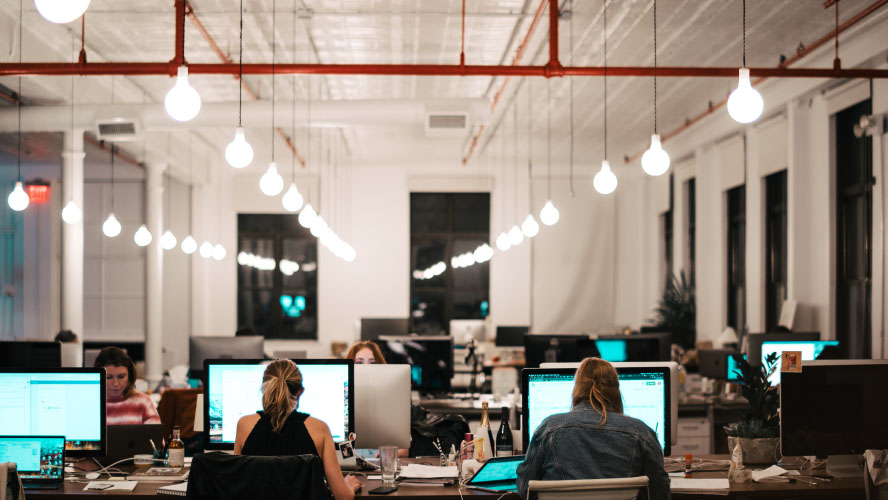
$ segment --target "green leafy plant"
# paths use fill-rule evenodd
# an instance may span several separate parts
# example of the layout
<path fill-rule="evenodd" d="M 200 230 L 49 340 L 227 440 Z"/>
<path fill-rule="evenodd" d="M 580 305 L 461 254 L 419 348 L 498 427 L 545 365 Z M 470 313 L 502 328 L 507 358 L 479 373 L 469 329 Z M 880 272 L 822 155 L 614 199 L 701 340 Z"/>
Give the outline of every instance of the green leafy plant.
<path fill-rule="evenodd" d="M 683 270 L 678 278 L 672 274 L 667 282 L 661 299 L 658 306 L 655 310 L 656 315 L 655 320 L 657 324 L 672 333 L 673 342 L 687 349 L 691 349 L 695 346 L 696 336 L 696 315 L 695 292 L 693 286 L 687 281 Z"/>
<path fill-rule="evenodd" d="M 740 413 L 740 420 L 723 427 L 727 436 L 746 438 L 774 438 L 779 437 L 779 420 L 778 416 L 779 398 L 777 387 L 772 387 L 768 377 L 777 369 L 778 353 L 770 353 L 765 359 L 762 367 L 752 367 L 744 357 L 738 354 L 734 355 L 734 359 L 738 366 L 737 372 L 742 383 L 742 395 L 749 401 L 749 407 Z"/>

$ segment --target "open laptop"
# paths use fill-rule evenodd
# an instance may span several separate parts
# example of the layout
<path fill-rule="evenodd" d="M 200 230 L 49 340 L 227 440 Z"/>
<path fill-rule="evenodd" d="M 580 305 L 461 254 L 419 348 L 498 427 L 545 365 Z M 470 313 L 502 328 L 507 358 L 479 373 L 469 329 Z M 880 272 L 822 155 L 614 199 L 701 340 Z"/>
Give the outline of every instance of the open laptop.
<path fill-rule="evenodd" d="M 498 493 L 513 492 L 517 492 L 517 467 L 523 462 L 525 457 L 522 455 L 499 457 L 489 459 L 484 464 L 465 485 L 469 488 Z"/>
<path fill-rule="evenodd" d="M 15 462 L 24 488 L 33 488 L 54 489 L 62 486 L 64 479 L 65 451 L 65 436 L 0 436 L 0 462 Z"/>
<path fill-rule="evenodd" d="M 102 465 L 107 466 L 124 459 L 132 458 L 137 454 L 153 454 L 153 450 L 151 440 L 160 449 L 165 432 L 163 424 L 130 424 L 126 425 L 110 425 L 106 426 L 107 440 L 106 456 L 98 459 Z"/>

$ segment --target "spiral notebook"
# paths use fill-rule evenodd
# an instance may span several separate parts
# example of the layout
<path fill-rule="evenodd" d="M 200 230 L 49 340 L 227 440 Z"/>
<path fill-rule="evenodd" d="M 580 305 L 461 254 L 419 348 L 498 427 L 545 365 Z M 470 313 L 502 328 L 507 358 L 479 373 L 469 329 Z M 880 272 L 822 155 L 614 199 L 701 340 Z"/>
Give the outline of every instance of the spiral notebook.
<path fill-rule="evenodd" d="M 186 482 L 178 483 L 157 488 L 156 494 L 159 495 L 186 496 L 187 488 L 188 484 L 186 480 Z"/>

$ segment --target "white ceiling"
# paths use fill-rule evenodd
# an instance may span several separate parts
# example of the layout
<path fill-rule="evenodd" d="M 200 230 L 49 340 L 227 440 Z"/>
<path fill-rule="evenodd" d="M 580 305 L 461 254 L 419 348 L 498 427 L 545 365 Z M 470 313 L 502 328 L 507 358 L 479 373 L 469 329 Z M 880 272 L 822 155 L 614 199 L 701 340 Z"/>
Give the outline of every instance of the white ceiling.
<path fill-rule="evenodd" d="M 462 0 L 278 0 L 275 31 L 276 59 L 281 62 L 455 64 L 459 58 Z M 735 66 L 741 65 L 741 0 L 658 0 L 658 63 L 662 65 Z M 173 57 L 174 17 L 173 0 L 93 0 L 86 17 L 86 42 L 89 61 L 168 61 Z M 823 8 L 823 0 L 747 0 L 747 58 L 749 66 L 775 66 L 781 54 L 792 56 L 800 42 L 809 43 L 833 29 L 834 10 Z M 483 77 L 345 76 L 314 76 L 314 99 L 389 99 L 492 98 L 502 80 Z M 509 64 L 540 0 L 469 0 L 466 24 L 466 64 Z M 653 86 L 650 78 L 610 78 L 609 83 L 609 154 L 612 164 L 622 164 L 622 156 L 645 148 L 653 127 Z M 608 4 L 608 64 L 639 67 L 653 64 L 653 17 L 651 0 L 611 0 Z M 457 165 L 471 138 L 425 139 L 420 122 L 404 127 L 353 126 L 341 131 L 353 156 L 368 160 L 409 142 L 411 152 L 434 151 Z M 658 85 L 659 131 L 667 132 L 726 96 L 735 79 L 660 78 Z M 602 65 L 602 0 L 574 0 L 574 15 L 564 15 L 560 23 L 561 61 L 575 65 Z M 580 163 L 597 164 L 603 154 L 603 78 L 576 78 L 573 83 L 575 156 Z M 37 13 L 31 0 L 24 0 L 23 61 L 71 61 L 79 48 L 80 22 L 54 26 Z M 535 158 L 544 163 L 547 84 L 552 86 L 553 157 L 564 160 L 570 135 L 569 79 L 531 79 Z M 189 0 L 198 18 L 223 50 L 238 60 L 238 0 Z M 244 62 L 271 62 L 273 0 L 250 0 L 244 3 Z M 520 157 L 524 157 L 528 120 L 526 84 L 515 102 L 511 95 L 520 79 L 514 79 L 494 119 L 505 117 L 491 149 L 510 151 L 515 147 L 510 104 L 517 102 Z M 152 102 L 160 104 L 173 81 L 165 77 L 116 77 L 112 88 L 115 102 Z M 70 77 L 25 78 L 22 94 L 28 103 L 70 103 Z M 0 0 L 0 61 L 18 61 L 16 37 L 19 0 Z M 206 102 L 237 101 L 239 85 L 229 76 L 197 76 L 190 79 Z M 111 103 L 111 77 L 78 77 L 76 102 Z M 186 58 L 193 63 L 218 63 L 219 58 L 190 21 L 186 21 Z M 522 63 L 543 64 L 548 59 L 547 19 L 544 15 Z M 278 76 L 277 100 L 306 99 L 307 77 Z M 221 152 L 231 139 L 236 116 L 230 123 L 199 130 L 198 135 Z M 264 99 L 271 99 L 271 76 L 245 76 L 246 82 Z M 871 4 L 871 0 L 841 0 L 840 22 Z M 271 129 L 250 131 L 258 158 L 267 153 Z M 0 77 L 0 84 L 16 89 L 17 79 Z M 296 132 L 297 146 L 304 149 L 306 136 L 302 130 Z M 488 127 L 482 143 L 486 144 L 495 127 Z M 277 123 L 290 135 L 292 123 Z M 569 10 L 570 2 L 562 0 L 562 10 Z"/>

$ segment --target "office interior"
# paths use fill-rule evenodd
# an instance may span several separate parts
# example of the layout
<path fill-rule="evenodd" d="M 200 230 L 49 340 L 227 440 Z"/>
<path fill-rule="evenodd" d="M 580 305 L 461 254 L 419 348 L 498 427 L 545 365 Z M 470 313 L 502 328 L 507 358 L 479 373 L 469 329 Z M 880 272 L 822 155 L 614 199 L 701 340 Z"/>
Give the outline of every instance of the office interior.
<path fill-rule="evenodd" d="M 478 348 L 487 364 L 506 363 L 515 370 L 513 402 L 517 405 L 524 346 L 495 347 L 497 328 L 522 325 L 531 334 L 576 334 L 592 338 L 661 331 L 656 312 L 669 282 L 685 280 L 695 293 L 694 336 L 686 347 L 719 348 L 755 332 L 817 332 L 819 340 L 838 341 L 838 359 L 886 360 L 885 234 L 888 106 L 888 6 L 868 0 L 788 1 L 706 2 L 666 0 L 655 2 L 606 2 L 594 1 L 484 1 L 409 4 L 288 1 L 249 2 L 242 14 L 234 1 L 145 2 L 93 0 L 83 19 L 57 25 L 45 19 L 32 2 L 1 1 L 0 22 L 0 155 L 0 341 L 52 341 L 60 330 L 72 330 L 82 342 L 142 346 L 146 387 L 154 390 L 169 370 L 190 364 L 190 339 L 231 336 L 246 326 L 264 336 L 263 355 L 319 359 L 340 358 L 362 335 L 362 319 L 406 320 L 407 330 L 390 334 L 450 335 L 451 320 L 476 320 L 483 325 Z M 175 121 L 163 107 L 181 57 L 202 70 L 187 75 L 201 99 L 201 110 L 191 121 Z M 765 103 L 760 117 L 746 125 L 733 120 L 725 107 L 744 63 Z M 683 442 L 701 443 L 706 453 L 726 452 L 706 402 L 690 400 L 686 423 L 698 426 Z M 293 184 L 332 232 L 312 234 L 282 200 Z M 655 131 L 672 162 L 665 174 L 650 176 L 641 165 Z M 254 153 L 248 167 L 232 168 L 225 153 L 240 125 Z M 538 67 L 533 76 L 459 75 L 462 50 L 465 66 Z M 671 76 L 669 67 L 731 68 L 730 76 Z M 598 192 L 594 179 L 606 159 L 619 183 L 609 195 Z M 167 63 L 149 74 L 118 65 L 83 72 L 93 63 Z M 20 212 L 4 201 L 21 180 L 30 200 Z M 685 399 L 711 391 L 692 375 L 677 390 Z M 274 163 L 283 183 L 270 197 L 259 186 Z M 555 57 L 563 67 L 600 68 L 599 73 L 567 77 L 548 65 Z M 454 364 L 466 367 L 465 335 L 456 334 Z M 103 235 L 103 225 L 113 212 L 122 228 L 116 238 Z M 72 201 L 83 214 L 72 224 L 62 220 L 62 210 Z M 453 392 L 468 393 L 465 374 L 457 373 Z M 755 68 L 786 68 L 760 81 Z M 558 16 L 556 45 L 550 40 L 553 10 Z M 168 230 L 176 239 L 166 250 L 162 237 Z M 239 43 L 245 69 L 238 84 Z M 835 69 L 839 69 L 806 76 L 801 69 Z M 279 64 L 278 74 L 254 65 Z M 177 22 L 184 22 L 184 41 L 177 38 Z"/>

